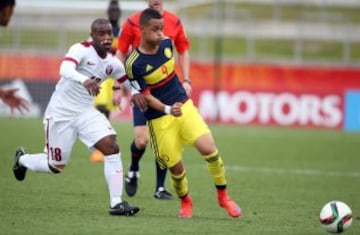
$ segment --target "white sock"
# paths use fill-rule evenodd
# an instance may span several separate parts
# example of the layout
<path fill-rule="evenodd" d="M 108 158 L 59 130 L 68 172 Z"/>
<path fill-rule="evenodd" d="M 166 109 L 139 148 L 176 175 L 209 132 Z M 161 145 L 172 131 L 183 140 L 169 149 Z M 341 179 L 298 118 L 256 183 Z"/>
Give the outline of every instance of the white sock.
<path fill-rule="evenodd" d="M 110 201 L 111 207 L 113 207 L 117 204 L 121 202 L 122 193 L 123 187 L 123 170 L 122 163 L 120 159 L 122 154 L 118 153 L 120 154 L 116 154 L 104 156 L 104 172 L 106 180 L 108 185 L 110 197 Z"/>
<path fill-rule="evenodd" d="M 39 153 L 37 154 L 26 154 L 20 157 L 19 162 L 20 164 L 33 171 L 37 172 L 52 173 L 52 171 L 50 170 L 48 165 L 47 154 L 43 153 Z"/>

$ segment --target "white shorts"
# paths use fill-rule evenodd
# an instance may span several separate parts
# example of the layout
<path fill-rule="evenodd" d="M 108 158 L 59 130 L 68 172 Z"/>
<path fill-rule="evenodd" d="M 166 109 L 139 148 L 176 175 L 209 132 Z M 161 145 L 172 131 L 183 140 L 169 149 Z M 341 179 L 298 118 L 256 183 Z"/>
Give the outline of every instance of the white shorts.
<path fill-rule="evenodd" d="M 44 119 L 45 134 L 46 140 L 46 147 L 48 155 L 49 165 L 66 165 L 70 156 L 72 148 L 78 137 L 88 148 L 93 148 L 96 143 L 103 138 L 110 135 L 116 135 L 116 133 L 109 121 L 104 115 L 94 108 L 70 121 L 59 121 L 55 122 L 52 117 Z"/>

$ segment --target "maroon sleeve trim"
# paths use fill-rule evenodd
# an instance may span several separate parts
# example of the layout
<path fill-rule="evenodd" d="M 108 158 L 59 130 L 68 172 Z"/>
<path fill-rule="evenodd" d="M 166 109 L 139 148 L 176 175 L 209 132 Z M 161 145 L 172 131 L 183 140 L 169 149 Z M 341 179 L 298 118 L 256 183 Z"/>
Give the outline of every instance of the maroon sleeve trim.
<path fill-rule="evenodd" d="M 76 66 L 79 64 L 78 61 L 73 58 L 69 57 L 66 57 L 62 60 L 65 61 L 69 61 L 74 62 Z"/>
<path fill-rule="evenodd" d="M 125 75 L 122 77 L 117 79 L 118 82 L 122 83 L 128 79 L 127 75 Z"/>

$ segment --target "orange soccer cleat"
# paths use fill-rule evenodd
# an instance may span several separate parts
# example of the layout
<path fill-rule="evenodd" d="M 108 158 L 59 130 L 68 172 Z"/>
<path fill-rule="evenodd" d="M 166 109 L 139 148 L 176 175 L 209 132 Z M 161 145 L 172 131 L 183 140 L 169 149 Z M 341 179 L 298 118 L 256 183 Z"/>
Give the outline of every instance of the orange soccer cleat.
<path fill-rule="evenodd" d="M 241 216 L 242 212 L 240 207 L 228 196 L 226 190 L 218 190 L 218 202 L 219 206 L 225 208 L 228 213 L 231 217 L 237 217 Z"/>
<path fill-rule="evenodd" d="M 184 198 L 181 199 L 181 206 L 179 216 L 181 218 L 191 218 L 192 216 L 192 199 L 188 193 Z"/>

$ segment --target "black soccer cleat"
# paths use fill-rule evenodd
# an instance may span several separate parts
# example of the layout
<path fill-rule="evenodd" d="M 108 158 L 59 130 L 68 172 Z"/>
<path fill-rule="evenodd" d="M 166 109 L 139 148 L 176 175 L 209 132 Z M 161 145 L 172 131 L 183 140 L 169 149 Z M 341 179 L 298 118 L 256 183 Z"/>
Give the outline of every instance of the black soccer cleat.
<path fill-rule="evenodd" d="M 162 187 L 160 187 L 154 194 L 154 198 L 161 200 L 170 200 L 172 199 L 172 195 Z"/>
<path fill-rule="evenodd" d="M 140 208 L 136 206 L 132 206 L 127 203 L 129 202 L 124 201 L 122 202 L 117 204 L 109 209 L 109 214 L 111 215 L 128 216 L 132 216 L 139 212 Z"/>
<path fill-rule="evenodd" d="M 138 185 L 137 180 L 138 182 L 139 173 L 137 172 L 131 172 L 131 171 L 126 175 L 125 182 L 125 190 L 128 196 L 132 197 L 136 194 Z"/>
<path fill-rule="evenodd" d="M 23 181 L 26 175 L 27 168 L 24 166 L 20 165 L 19 160 L 19 158 L 27 153 L 23 147 L 18 147 L 16 150 L 15 155 L 13 168 L 13 172 L 15 177 L 18 181 Z"/>

